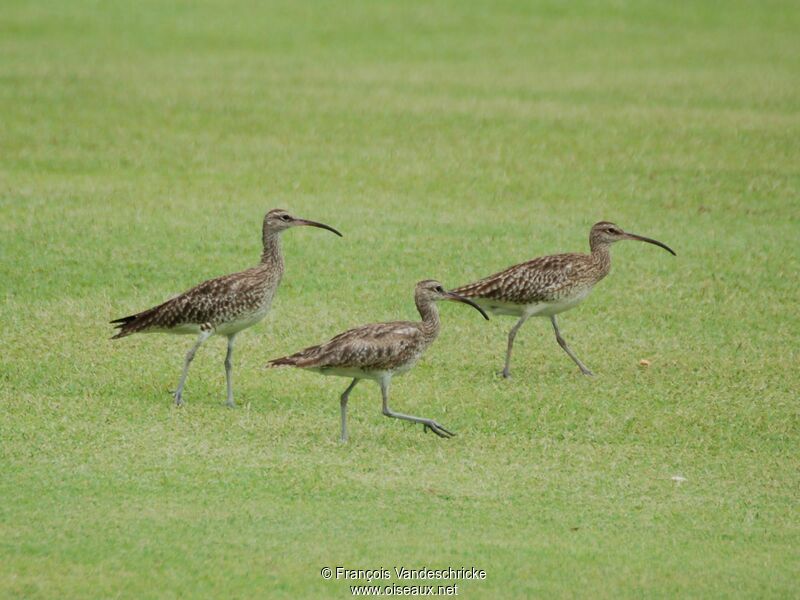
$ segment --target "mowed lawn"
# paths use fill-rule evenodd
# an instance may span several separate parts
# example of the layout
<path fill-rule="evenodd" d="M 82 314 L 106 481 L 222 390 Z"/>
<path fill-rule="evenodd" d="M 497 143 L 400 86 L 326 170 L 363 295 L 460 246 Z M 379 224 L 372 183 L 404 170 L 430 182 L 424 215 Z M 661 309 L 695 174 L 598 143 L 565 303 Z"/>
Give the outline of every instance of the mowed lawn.
<path fill-rule="evenodd" d="M 0 14 L 0 596 L 27 598 L 350 597 L 349 582 L 322 579 L 320 568 L 478 567 L 487 580 L 458 582 L 461 597 L 788 597 L 800 594 L 800 457 L 798 272 L 800 264 L 800 10 L 793 2 L 364 2 L 6 2 Z M 511 318 L 488 321 L 462 305 L 442 305 L 442 334 L 417 367 L 393 383 L 393 409 L 435 418 L 459 435 L 447 441 L 381 415 L 378 386 L 362 383 L 350 398 L 350 443 L 338 442 L 340 379 L 264 367 L 266 362 L 364 322 L 417 317 L 411 292 L 418 279 L 437 278 L 450 288 L 542 254 L 588 250 L 588 228 L 599 219 L 666 242 L 679 256 L 634 241 L 614 245 L 612 272 L 582 306 L 560 317 L 564 336 L 597 377 L 584 378 L 557 345 L 547 320 L 531 320 L 517 338 L 512 380 L 498 378 Z M 262 215 L 275 206 L 338 227 L 344 239 L 310 228 L 284 234 L 286 274 L 268 319 L 239 336 L 234 370 L 238 410 L 225 409 L 224 341 L 216 337 L 198 353 L 179 410 L 170 401 L 191 338 L 151 335 L 111 342 L 108 321 L 151 306 L 207 278 L 252 266 L 259 260 Z"/>

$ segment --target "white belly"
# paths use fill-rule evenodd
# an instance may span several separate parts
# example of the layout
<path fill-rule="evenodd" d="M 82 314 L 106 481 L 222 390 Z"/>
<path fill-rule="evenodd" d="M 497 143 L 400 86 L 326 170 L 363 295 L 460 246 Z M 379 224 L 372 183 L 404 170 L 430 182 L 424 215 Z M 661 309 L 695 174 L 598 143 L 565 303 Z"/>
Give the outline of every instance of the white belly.
<path fill-rule="evenodd" d="M 219 325 L 215 329 L 214 333 L 219 335 L 228 336 L 255 325 L 263 319 L 269 311 L 269 304 L 263 308 L 256 312 L 241 316 L 241 317 Z"/>
<path fill-rule="evenodd" d="M 543 303 L 533 306 L 534 312 L 530 313 L 533 316 L 552 316 L 571 309 L 578 305 L 585 299 L 589 291 L 588 289 L 585 293 L 558 301 L 549 303 Z"/>
<path fill-rule="evenodd" d="M 482 298 L 472 298 L 483 309 L 497 315 L 522 316 L 525 312 L 527 305 L 509 303 Z"/>
<path fill-rule="evenodd" d="M 323 375 L 362 379 L 368 379 L 378 381 L 393 374 L 397 374 L 400 372 L 386 371 L 368 371 L 357 368 L 336 368 L 309 368 L 308 370 L 319 373 Z"/>
<path fill-rule="evenodd" d="M 570 297 L 551 302 L 542 302 L 530 304 L 517 304 L 489 299 L 483 298 L 474 298 L 473 300 L 483 308 L 488 311 L 494 314 L 521 317 L 524 315 L 533 316 L 549 317 L 571 309 L 581 303 L 588 295 L 592 288 L 588 288 L 579 293 Z"/>

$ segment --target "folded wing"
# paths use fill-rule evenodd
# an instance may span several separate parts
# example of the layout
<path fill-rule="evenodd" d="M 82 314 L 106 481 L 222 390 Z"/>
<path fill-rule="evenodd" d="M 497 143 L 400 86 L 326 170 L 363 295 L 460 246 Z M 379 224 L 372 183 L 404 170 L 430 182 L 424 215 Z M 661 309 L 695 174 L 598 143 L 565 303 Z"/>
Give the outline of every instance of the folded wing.
<path fill-rule="evenodd" d="M 587 256 L 580 254 L 560 254 L 541 257 L 513 266 L 475 282 L 456 288 L 455 293 L 472 298 L 483 298 L 518 304 L 528 304 L 551 301 L 559 296 L 566 289 L 576 285 L 576 275 L 586 268 Z"/>
<path fill-rule="evenodd" d="M 357 368 L 367 370 L 381 370 L 394 368 L 410 359 L 424 349 L 425 339 L 418 324 L 410 322 L 391 322 L 372 324 L 352 329 L 340 334 L 323 344 L 307 348 L 289 356 L 269 361 L 269 367 L 288 366 L 319 369 L 332 368 Z"/>

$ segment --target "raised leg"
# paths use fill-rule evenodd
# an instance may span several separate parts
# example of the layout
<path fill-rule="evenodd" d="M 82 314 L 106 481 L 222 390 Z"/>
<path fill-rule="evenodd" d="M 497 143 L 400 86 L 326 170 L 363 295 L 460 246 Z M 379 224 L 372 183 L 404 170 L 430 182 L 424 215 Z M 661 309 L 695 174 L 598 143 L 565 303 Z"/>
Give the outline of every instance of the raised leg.
<path fill-rule="evenodd" d="M 351 392 L 360 381 L 358 378 L 354 378 L 350 384 L 340 397 L 341 417 L 341 441 L 346 442 L 348 438 L 347 431 L 347 424 L 346 420 L 347 414 L 347 403 Z"/>
<path fill-rule="evenodd" d="M 423 424 L 426 432 L 429 429 L 439 436 L 445 438 L 454 436 L 455 434 L 451 432 L 433 420 L 395 412 L 390 409 L 388 405 L 388 397 L 390 381 L 391 377 L 387 377 L 380 380 L 380 384 L 382 395 L 383 406 L 382 411 L 385 416 Z"/>
<path fill-rule="evenodd" d="M 511 356 L 514 342 L 517 332 L 530 316 L 526 314 L 522 316 L 519 320 L 509 332 L 507 350 L 504 368 L 501 373 L 504 378 L 511 378 L 510 370 Z"/>
<path fill-rule="evenodd" d="M 189 367 L 199 347 L 211 336 L 212 331 L 201 331 L 194 345 L 190 349 L 185 357 L 185 361 L 182 373 L 177 390 L 174 393 L 175 402 L 177 406 L 181 406 L 183 404 L 182 395 L 184 386 L 188 373 Z"/>
<path fill-rule="evenodd" d="M 234 333 L 228 337 L 227 351 L 225 361 L 226 382 L 227 390 L 227 406 L 234 408 L 236 405 L 233 398 L 232 365 L 232 358 L 235 338 L 236 334 Z"/>
<path fill-rule="evenodd" d="M 557 341 L 562 348 L 577 365 L 583 374 L 591 377 L 593 374 L 577 357 L 571 350 L 561 335 L 557 322 L 556 315 L 551 316 L 551 320 L 555 333 Z"/>

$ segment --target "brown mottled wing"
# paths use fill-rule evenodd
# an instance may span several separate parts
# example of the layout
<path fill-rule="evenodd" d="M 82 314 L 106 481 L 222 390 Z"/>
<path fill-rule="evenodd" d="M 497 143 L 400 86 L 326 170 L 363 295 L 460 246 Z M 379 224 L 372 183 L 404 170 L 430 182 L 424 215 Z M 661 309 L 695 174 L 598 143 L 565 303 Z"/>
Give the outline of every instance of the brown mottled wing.
<path fill-rule="evenodd" d="M 343 332 L 324 344 L 307 348 L 292 355 L 271 361 L 269 366 L 278 366 L 289 365 L 304 368 L 358 368 L 370 370 L 379 370 L 395 368 L 407 362 L 424 349 L 426 340 L 418 324 L 410 322 L 389 322 L 366 325 Z"/>
<path fill-rule="evenodd" d="M 139 313 L 113 321 L 120 330 L 113 338 L 118 338 L 150 329 L 168 329 L 187 324 L 217 324 L 233 317 L 250 303 L 257 301 L 251 284 L 253 280 L 249 271 L 245 271 L 208 280 L 157 306 Z"/>
<path fill-rule="evenodd" d="M 470 298 L 484 298 L 517 304 L 528 304 L 551 301 L 557 298 L 581 280 L 580 274 L 587 269 L 587 255 L 570 253 L 540 257 L 511 267 L 473 283 L 452 290 L 456 293 Z"/>

